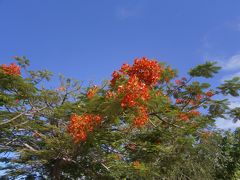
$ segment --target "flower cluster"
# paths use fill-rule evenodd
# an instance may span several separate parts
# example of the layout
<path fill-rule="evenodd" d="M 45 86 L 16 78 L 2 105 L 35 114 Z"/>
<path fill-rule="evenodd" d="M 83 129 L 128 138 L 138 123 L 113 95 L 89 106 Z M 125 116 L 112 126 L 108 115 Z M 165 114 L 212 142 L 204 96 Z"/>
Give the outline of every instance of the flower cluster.
<path fill-rule="evenodd" d="M 175 104 L 181 104 L 188 103 L 188 104 L 193 106 L 198 105 L 204 100 L 205 97 L 207 99 L 205 100 L 210 100 L 211 97 L 214 96 L 214 92 L 210 91 L 205 92 L 207 93 L 200 94 L 200 93 L 195 95 L 195 97 L 189 100 L 190 99 L 178 98 L 176 99 Z"/>
<path fill-rule="evenodd" d="M 9 75 L 11 76 L 16 75 L 20 76 L 21 74 L 20 70 L 20 66 L 19 66 L 14 63 L 12 63 L 8 66 L 5 64 L 4 63 L 1 67 L 3 71 L 4 74 Z"/>
<path fill-rule="evenodd" d="M 176 100 L 176 104 L 182 104 L 186 101 L 185 100 L 181 98 L 177 98 Z"/>
<path fill-rule="evenodd" d="M 189 121 L 191 117 L 192 118 L 199 116 L 200 116 L 200 112 L 196 110 L 192 110 L 188 112 L 181 112 L 179 115 L 179 119 L 185 121 Z"/>
<path fill-rule="evenodd" d="M 190 116 L 197 117 L 195 116 L 200 116 L 200 112 L 196 110 L 191 110 L 189 113 Z"/>
<path fill-rule="evenodd" d="M 148 115 L 146 107 L 142 106 L 139 108 L 139 111 L 138 116 L 134 118 L 133 122 L 134 126 L 139 127 L 143 126 L 144 125 L 145 125 L 148 120 Z"/>
<path fill-rule="evenodd" d="M 126 71 L 129 76 L 136 75 L 141 81 L 147 85 L 151 86 L 156 84 L 160 78 L 163 70 L 162 68 L 156 60 L 148 60 L 148 59 L 144 57 L 141 59 L 135 59 L 134 63 L 132 67 L 125 67 Z"/>
<path fill-rule="evenodd" d="M 212 91 L 209 91 L 205 93 L 205 96 L 208 98 L 212 97 L 214 94 Z"/>
<path fill-rule="evenodd" d="M 176 79 L 175 82 L 177 86 L 182 86 L 186 84 L 187 80 L 185 77 L 180 78 L 182 79 Z"/>
<path fill-rule="evenodd" d="M 189 121 L 189 117 L 187 113 L 185 113 L 183 112 L 179 114 L 179 116 L 180 120 L 187 121 Z"/>
<path fill-rule="evenodd" d="M 111 91 L 107 91 L 105 95 L 105 98 L 108 99 L 115 98 L 116 97 L 116 93 Z"/>
<path fill-rule="evenodd" d="M 98 87 L 96 85 L 92 87 L 92 88 L 88 90 L 87 94 L 87 98 L 89 98 L 89 99 L 93 97 L 97 92 L 98 91 Z"/>
<path fill-rule="evenodd" d="M 133 124 L 138 127 L 143 126 L 147 122 L 148 118 L 147 108 L 142 103 L 150 99 L 150 88 L 155 85 L 160 81 L 161 76 L 163 72 L 163 67 L 155 60 L 150 60 L 144 57 L 143 58 L 134 60 L 134 64 L 131 66 L 128 64 L 123 64 L 119 71 L 114 71 L 112 75 L 111 86 L 117 90 L 114 96 L 120 97 L 121 101 L 121 107 L 126 108 L 137 107 L 139 114 L 133 119 Z M 113 92 L 106 93 L 106 98 L 113 97 Z"/>
<path fill-rule="evenodd" d="M 70 118 L 70 122 L 68 126 L 68 131 L 72 136 L 74 140 L 75 143 L 86 141 L 88 133 L 93 131 L 94 127 L 95 127 L 99 124 L 100 124 L 102 120 L 101 116 L 97 115 L 93 115 L 89 114 L 82 115 L 80 116 L 76 114 L 72 114 Z"/>
<path fill-rule="evenodd" d="M 112 75 L 113 79 L 111 80 L 111 84 L 115 86 L 115 82 L 122 77 L 122 76 L 127 75 L 128 77 L 135 76 L 143 83 L 149 86 L 156 85 L 156 84 L 160 79 L 163 69 L 156 60 L 150 60 L 145 57 L 144 57 L 140 59 L 135 59 L 134 62 L 133 66 L 131 66 L 128 64 L 123 64 L 120 70 L 118 71 L 114 71 Z"/>
<path fill-rule="evenodd" d="M 135 168 L 139 168 L 141 165 L 142 164 L 138 161 L 134 161 L 132 164 Z"/>
<path fill-rule="evenodd" d="M 57 88 L 56 87 L 56 91 L 62 92 L 66 91 L 66 88 L 63 86 L 61 86 Z"/>
<path fill-rule="evenodd" d="M 149 99 L 150 98 L 149 91 L 148 87 L 143 83 L 138 80 L 137 76 L 133 75 L 133 76 L 129 78 L 128 82 L 126 84 L 120 85 L 118 87 L 117 92 L 119 95 L 123 95 L 123 97 L 121 101 L 121 105 L 123 108 L 128 107 L 133 107 L 140 104 L 136 101 L 140 100 L 145 101 Z"/>

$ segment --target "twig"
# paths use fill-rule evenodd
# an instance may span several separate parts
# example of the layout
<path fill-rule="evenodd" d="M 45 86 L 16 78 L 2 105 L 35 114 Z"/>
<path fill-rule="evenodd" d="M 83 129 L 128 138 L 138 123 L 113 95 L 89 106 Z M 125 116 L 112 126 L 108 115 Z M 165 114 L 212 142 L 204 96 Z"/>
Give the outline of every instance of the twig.
<path fill-rule="evenodd" d="M 102 163 L 100 164 L 108 171 L 110 171 L 108 167 Z"/>
<path fill-rule="evenodd" d="M 7 124 L 15 120 L 25 114 L 25 115 L 31 115 L 35 113 L 36 112 L 39 112 L 44 109 L 48 107 L 46 105 L 45 107 L 38 109 L 35 110 L 35 112 L 28 114 L 26 114 L 28 111 L 25 111 L 19 114 L 8 121 L 4 122 L 3 121 L 0 125 L 1 126 L 5 124 Z"/>
<path fill-rule="evenodd" d="M 9 120 L 9 121 L 1 123 L 0 126 L 5 125 L 3 124 L 7 124 L 22 116 L 25 112 L 26 114 L 26 111 L 23 112 Z"/>
<path fill-rule="evenodd" d="M 155 116 L 160 120 L 172 126 L 183 129 L 183 127 L 177 125 L 169 122 L 163 119 L 156 113 L 149 113 L 149 115 L 154 115 Z"/>
<path fill-rule="evenodd" d="M 25 143 L 23 145 L 29 149 L 33 151 L 38 151 L 29 145 Z"/>
<path fill-rule="evenodd" d="M 152 122 L 149 118 L 149 122 L 155 127 L 158 127 Z"/>

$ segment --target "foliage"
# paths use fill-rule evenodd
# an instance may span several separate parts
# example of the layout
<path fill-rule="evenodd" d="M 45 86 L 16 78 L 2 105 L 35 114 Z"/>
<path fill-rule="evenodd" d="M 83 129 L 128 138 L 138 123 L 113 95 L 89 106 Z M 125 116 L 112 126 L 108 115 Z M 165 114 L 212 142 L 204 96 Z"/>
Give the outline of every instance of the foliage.
<path fill-rule="evenodd" d="M 7 170 L 7 177 L 11 178 L 20 177 L 62 179 L 193 179 L 238 179 L 240 170 L 239 161 L 240 156 L 239 131 L 223 133 L 215 128 L 214 123 L 217 118 L 232 118 L 235 122 L 239 120 L 239 108 L 230 109 L 228 99 L 220 99 L 226 95 L 239 96 L 239 77 L 225 82 L 214 90 L 209 83 L 201 83 L 194 78 L 200 77 L 211 78 L 221 68 L 211 61 L 191 69 L 189 73 L 190 77 L 177 78 L 177 71 L 162 63 L 145 58 L 135 59 L 133 65 L 125 64 L 117 71 L 113 72 L 111 80 L 101 86 L 83 87 L 78 81 L 60 76 L 60 86 L 54 90 L 43 86 L 45 80 L 49 81 L 52 74 L 46 70 L 40 71 L 29 71 L 29 60 L 25 57 L 14 57 L 19 64 L 3 65 L 0 69 L 0 140 L 1 162 L 7 163 L 1 168 Z M 25 71 L 25 77 L 21 75 L 20 68 Z M 6 156 L 11 152 L 16 155 Z"/>

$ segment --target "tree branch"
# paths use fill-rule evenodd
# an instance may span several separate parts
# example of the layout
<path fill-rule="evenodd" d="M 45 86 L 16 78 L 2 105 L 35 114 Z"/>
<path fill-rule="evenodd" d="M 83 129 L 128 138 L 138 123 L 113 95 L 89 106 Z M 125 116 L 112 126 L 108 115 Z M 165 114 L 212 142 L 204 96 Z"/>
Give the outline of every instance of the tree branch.
<path fill-rule="evenodd" d="M 157 113 L 149 113 L 149 115 L 152 115 L 156 117 L 163 122 L 168 124 L 177 128 L 179 128 L 183 129 L 183 127 L 177 125 L 169 122 L 160 117 Z"/>

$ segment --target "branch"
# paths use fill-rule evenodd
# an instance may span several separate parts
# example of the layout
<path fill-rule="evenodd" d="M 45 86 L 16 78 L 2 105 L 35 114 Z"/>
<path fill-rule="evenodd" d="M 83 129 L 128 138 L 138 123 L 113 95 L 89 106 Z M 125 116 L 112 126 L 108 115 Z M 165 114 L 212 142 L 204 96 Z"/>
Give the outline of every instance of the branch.
<path fill-rule="evenodd" d="M 165 123 L 166 123 L 177 128 L 183 129 L 183 127 L 177 125 L 169 122 L 163 119 L 156 113 L 149 113 L 149 115 L 152 115 L 157 117 L 157 118 Z"/>
<path fill-rule="evenodd" d="M 26 111 L 23 112 L 9 120 L 9 121 L 1 123 L 0 126 L 5 125 L 3 124 L 7 124 L 22 116 L 22 115 L 26 113 Z"/>
<path fill-rule="evenodd" d="M 102 163 L 100 164 L 108 171 L 110 171 L 108 167 Z"/>
<path fill-rule="evenodd" d="M 29 149 L 33 151 L 38 151 L 29 145 L 25 143 L 23 145 Z"/>
<path fill-rule="evenodd" d="M 0 123 L 0 126 L 7 124 L 15 120 L 25 114 L 26 115 L 31 115 L 35 113 L 36 112 L 39 112 L 44 109 L 48 107 L 47 106 L 39 109 L 34 110 L 35 112 L 29 114 L 26 113 L 29 111 L 25 111 L 19 114 L 8 121 Z"/>
<path fill-rule="evenodd" d="M 149 122 L 156 128 L 157 127 L 149 118 Z"/>

